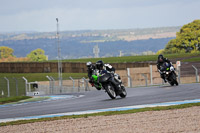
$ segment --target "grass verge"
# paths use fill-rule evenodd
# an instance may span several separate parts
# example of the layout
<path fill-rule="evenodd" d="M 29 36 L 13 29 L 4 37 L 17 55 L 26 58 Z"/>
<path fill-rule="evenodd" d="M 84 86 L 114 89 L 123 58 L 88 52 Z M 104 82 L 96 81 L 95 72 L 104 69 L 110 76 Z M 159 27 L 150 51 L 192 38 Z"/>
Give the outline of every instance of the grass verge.
<path fill-rule="evenodd" d="M 24 77 L 30 82 L 37 81 L 48 81 L 48 79 L 46 77 L 47 75 L 50 76 L 57 78 L 58 77 L 58 73 L 0 73 L 0 78 L 5 78 L 3 77 L 12 78 L 14 77 L 18 79 L 20 78 L 21 80 L 23 76 Z M 69 79 L 70 76 L 74 78 L 74 79 L 78 78 L 87 77 L 87 73 L 63 73 L 62 75 L 64 80 L 65 79 Z"/>
<path fill-rule="evenodd" d="M 182 60 L 182 62 L 200 62 L 200 57 L 192 57 L 194 58 Z"/>
<path fill-rule="evenodd" d="M 158 55 L 140 55 L 138 56 L 130 56 L 114 57 L 98 58 L 89 58 L 81 59 L 77 59 L 61 60 L 64 62 L 89 62 L 87 61 L 95 62 L 99 60 L 103 60 L 106 63 L 120 63 L 137 62 L 153 61 L 157 61 L 157 59 Z M 191 57 L 191 58 L 200 55 L 198 54 L 185 53 L 183 54 L 169 54 L 163 55 L 169 59 L 174 59 L 178 58 Z M 55 60 L 50 60 L 52 61 L 48 61 L 51 62 L 55 62 Z"/>
<path fill-rule="evenodd" d="M 106 116 L 115 115 L 126 114 L 142 112 L 151 111 L 160 111 L 165 110 L 180 109 L 196 106 L 200 106 L 200 103 L 189 103 L 187 104 L 177 105 L 161 107 L 152 107 L 137 109 L 122 111 L 115 111 L 105 112 L 90 114 L 79 115 L 65 116 L 60 117 L 46 118 L 37 119 L 27 120 L 11 121 L 13 122 L 0 123 L 0 126 L 17 125 L 29 123 L 40 122 L 42 122 L 56 120 L 66 119 L 81 118 L 86 118 L 92 116 Z"/>
<path fill-rule="evenodd" d="M 15 102 L 8 103 L 5 105 L 12 104 L 17 104 L 27 102 L 34 102 L 46 100 L 50 98 L 51 97 L 45 96 L 47 97 L 33 97 L 23 100 L 22 100 Z"/>
<path fill-rule="evenodd" d="M 17 96 L 15 97 L 10 97 L 4 98 L 0 98 L 0 105 L 13 102 L 19 102 L 17 101 L 28 99 L 32 97 L 26 96 Z"/>

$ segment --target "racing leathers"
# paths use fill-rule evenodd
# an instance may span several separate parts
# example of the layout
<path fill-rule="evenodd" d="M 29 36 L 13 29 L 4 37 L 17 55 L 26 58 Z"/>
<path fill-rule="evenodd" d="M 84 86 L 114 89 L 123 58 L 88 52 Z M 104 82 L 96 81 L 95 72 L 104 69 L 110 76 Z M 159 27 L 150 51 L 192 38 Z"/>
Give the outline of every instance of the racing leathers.
<path fill-rule="evenodd" d="M 173 64 L 169 61 L 171 60 L 167 60 L 169 59 L 163 57 L 161 62 L 159 59 L 157 62 L 157 68 L 159 72 L 161 77 L 164 81 L 165 83 L 166 81 L 166 80 L 162 71 L 161 70 L 161 66 L 166 62 L 170 64 Z"/>
<path fill-rule="evenodd" d="M 100 69 L 97 70 L 97 74 L 99 74 L 104 70 L 105 70 L 110 73 L 113 73 L 114 77 L 119 84 L 123 85 L 121 79 L 121 77 L 117 74 L 115 73 L 115 69 L 112 65 L 108 64 L 104 64 L 102 69 L 98 70 Z"/>

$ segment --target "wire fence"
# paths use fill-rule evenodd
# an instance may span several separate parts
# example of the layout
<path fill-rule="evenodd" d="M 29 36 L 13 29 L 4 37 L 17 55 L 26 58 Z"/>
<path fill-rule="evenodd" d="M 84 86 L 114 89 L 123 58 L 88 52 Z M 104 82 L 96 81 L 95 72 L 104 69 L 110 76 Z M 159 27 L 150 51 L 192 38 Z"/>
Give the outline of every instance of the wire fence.
<path fill-rule="evenodd" d="M 26 94 L 25 85 L 26 87 L 25 82 L 22 78 L 9 78 L 3 77 L 5 78 L 0 78 L 0 96 L 3 97 L 21 96 L 25 96 Z"/>
<path fill-rule="evenodd" d="M 23 96 L 44 95 L 59 94 L 73 93 L 80 92 L 89 91 L 93 89 L 91 88 L 93 87 L 89 86 L 88 81 L 85 77 L 81 78 L 63 77 L 62 80 L 62 86 L 59 86 L 59 79 L 56 77 L 47 76 L 47 79 L 50 81 L 46 81 L 36 82 L 38 81 L 32 82 L 28 82 L 28 81 L 25 77 L 19 78 L 11 78 L 3 77 L 5 78 L 0 78 L 0 98 L 4 97 Z"/>
<path fill-rule="evenodd" d="M 63 77 L 61 82 L 62 86 L 59 86 L 59 79 L 57 77 L 47 76 L 47 78 L 49 81 L 40 82 L 38 89 L 38 91 L 42 94 L 58 94 L 71 93 L 80 92 L 89 91 L 93 89 L 89 84 L 87 79 L 85 77 L 81 78 Z"/>
<path fill-rule="evenodd" d="M 129 68 L 123 73 L 127 73 L 128 76 L 125 75 L 121 77 L 125 78 L 124 79 L 125 85 L 128 87 L 146 86 L 159 85 L 169 84 L 164 82 L 161 78 L 160 74 L 157 69 L 157 66 L 155 65 L 150 65 L 149 67 L 137 68 Z M 173 65 L 176 67 L 175 71 L 177 75 L 177 79 L 179 84 L 192 83 L 198 83 L 200 82 L 199 78 L 200 70 L 200 63 L 182 63 L 182 65 L 180 66 Z M 122 75 L 123 75 L 122 71 L 121 74 Z"/>
<path fill-rule="evenodd" d="M 93 90 L 97 90 L 89 84 L 88 80 L 84 77 L 80 78 L 68 77 L 63 77 L 61 80 L 61 85 L 59 85 L 59 78 L 50 76 L 46 76 L 47 81 L 33 82 L 28 82 L 28 81 L 25 77 L 19 78 L 0 78 L 0 97 L 24 96 L 43 95 L 61 94 L 74 93 L 83 92 Z M 164 84 L 163 80 L 161 78 L 156 66 L 155 65 L 153 66 L 146 67 L 140 68 L 129 68 L 126 70 L 120 70 L 116 71 L 121 77 L 122 81 L 126 88 L 127 87 L 131 87 L 129 88 L 140 86 L 162 85 Z M 200 65 L 200 63 L 191 63 L 189 64 L 184 64 L 180 67 L 176 67 L 176 72 L 178 76 L 177 78 L 179 83 L 199 83 Z"/>

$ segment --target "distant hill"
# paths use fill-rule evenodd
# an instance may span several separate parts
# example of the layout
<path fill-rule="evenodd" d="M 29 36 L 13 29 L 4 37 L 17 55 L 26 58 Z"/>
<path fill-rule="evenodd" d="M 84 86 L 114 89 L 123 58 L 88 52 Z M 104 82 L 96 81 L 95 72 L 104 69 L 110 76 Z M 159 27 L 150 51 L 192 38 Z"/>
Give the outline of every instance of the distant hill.
<path fill-rule="evenodd" d="M 131 55 L 136 53 L 139 54 L 145 51 L 150 51 L 157 52 L 157 50 L 164 48 L 168 41 L 174 38 L 177 31 L 179 31 L 180 27 L 164 27 L 162 28 L 135 29 L 115 30 L 95 30 L 73 31 L 64 31 L 60 33 L 61 43 L 61 50 L 63 59 L 87 57 L 94 57 L 93 51 L 93 47 L 98 44 L 100 51 L 100 56 L 118 56 L 120 50 L 126 55 Z M 6 46 L 11 47 L 14 51 L 14 55 L 18 57 L 24 57 L 34 49 L 41 48 L 45 50 L 45 54 L 48 55 L 49 59 L 56 59 L 57 53 L 57 42 L 55 36 L 56 32 L 47 32 L 43 33 L 37 32 L 33 32 L 29 33 L 0 33 L 0 46 Z"/>
<path fill-rule="evenodd" d="M 136 40 L 137 41 L 122 41 L 124 40 L 116 41 L 110 41 L 95 43 L 96 42 L 90 43 L 82 43 L 79 41 L 75 40 L 65 39 L 61 40 L 61 48 L 62 58 L 64 59 L 68 59 L 84 57 L 92 57 L 94 56 L 93 52 L 93 48 L 97 43 L 100 49 L 100 56 L 117 56 L 119 55 L 119 51 L 121 51 L 126 55 L 130 55 L 136 53 L 138 54 L 145 51 L 151 51 L 155 52 L 159 50 L 159 49 L 163 49 L 168 42 L 170 40 L 174 38 L 162 38 L 160 39 Z M 41 48 L 45 50 L 45 54 L 48 55 L 49 59 L 55 59 L 57 55 L 57 48 L 56 39 L 36 39 L 32 40 L 14 40 L 4 41 L 0 42 L 0 46 L 7 46 L 13 49 L 14 49 L 14 55 L 18 57 L 24 57 L 33 50 L 37 48 Z"/>

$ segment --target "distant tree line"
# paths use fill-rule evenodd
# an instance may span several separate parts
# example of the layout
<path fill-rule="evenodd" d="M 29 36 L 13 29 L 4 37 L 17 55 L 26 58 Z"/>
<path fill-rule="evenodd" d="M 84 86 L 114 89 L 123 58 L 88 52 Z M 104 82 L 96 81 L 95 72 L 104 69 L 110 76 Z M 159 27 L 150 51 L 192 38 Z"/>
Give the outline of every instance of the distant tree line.
<path fill-rule="evenodd" d="M 47 59 L 47 58 L 44 53 L 45 53 L 44 50 L 40 49 L 37 49 L 30 52 L 27 56 L 28 57 L 20 57 L 18 58 L 13 55 L 14 50 L 12 48 L 4 46 L 1 46 L 0 49 L 0 62 L 9 62 L 24 61 L 46 61 Z"/>

